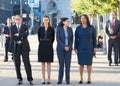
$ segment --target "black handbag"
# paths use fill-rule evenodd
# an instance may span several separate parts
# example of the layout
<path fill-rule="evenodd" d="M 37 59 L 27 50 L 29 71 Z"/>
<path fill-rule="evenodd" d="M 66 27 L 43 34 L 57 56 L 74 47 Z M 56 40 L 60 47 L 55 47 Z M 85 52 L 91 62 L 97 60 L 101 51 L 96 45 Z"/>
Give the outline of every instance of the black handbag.
<path fill-rule="evenodd" d="M 11 39 L 9 45 L 8 52 L 14 53 L 16 48 L 16 42 L 15 41 Z"/>
<path fill-rule="evenodd" d="M 14 53 L 16 48 L 16 43 L 12 38 L 11 33 L 11 29 L 9 27 L 10 37 L 10 41 L 8 49 L 8 52 Z"/>

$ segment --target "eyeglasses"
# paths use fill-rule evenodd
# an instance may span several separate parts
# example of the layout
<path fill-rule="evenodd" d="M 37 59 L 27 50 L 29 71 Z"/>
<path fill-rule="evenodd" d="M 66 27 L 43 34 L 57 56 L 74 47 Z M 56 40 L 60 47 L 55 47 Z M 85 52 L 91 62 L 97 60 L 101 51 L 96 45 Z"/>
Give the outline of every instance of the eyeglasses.
<path fill-rule="evenodd" d="M 20 18 L 16 18 L 15 20 L 22 20 Z"/>

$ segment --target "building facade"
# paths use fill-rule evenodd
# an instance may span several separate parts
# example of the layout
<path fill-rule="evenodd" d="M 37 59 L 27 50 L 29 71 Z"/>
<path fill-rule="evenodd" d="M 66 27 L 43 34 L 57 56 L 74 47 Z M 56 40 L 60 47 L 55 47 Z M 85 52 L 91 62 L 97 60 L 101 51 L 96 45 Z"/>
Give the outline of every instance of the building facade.
<path fill-rule="evenodd" d="M 56 28 L 57 25 L 60 19 L 60 18 L 65 17 L 69 17 L 67 18 L 71 19 L 72 15 L 70 7 L 71 1 L 72 0 L 28 0 L 28 2 L 31 7 L 31 14 L 34 13 L 34 15 L 31 15 L 31 19 L 33 24 L 30 25 L 35 27 L 32 28 L 36 29 L 37 26 L 37 29 L 40 25 L 42 21 L 42 18 L 46 15 L 50 17 L 51 23 L 54 28 Z"/>
<path fill-rule="evenodd" d="M 16 0 L 11 0 L 12 10 L 13 8 L 12 15 L 19 15 L 21 10 L 20 7 L 20 6 L 23 6 L 22 7 L 23 20 L 25 21 L 28 21 L 29 17 L 30 9 L 30 7 L 28 3 L 28 0 L 22 0 L 21 1 L 22 1 L 22 5 L 21 4 L 20 1 L 21 0 Z"/>
<path fill-rule="evenodd" d="M 6 25 L 6 20 L 7 18 L 12 16 L 13 15 L 21 14 L 20 13 L 20 0 L 6 0 L 8 1 L 4 0 L 0 0 L 0 23 L 5 23 Z M 27 18 L 24 18 L 25 20 L 28 19 L 28 14 L 29 16 L 30 10 L 30 6 L 28 4 L 28 0 L 22 0 L 22 8 L 23 14 L 26 13 L 27 17 L 26 15 Z"/>
<path fill-rule="evenodd" d="M 0 23 L 6 23 L 6 19 L 12 15 L 12 8 L 11 10 L 12 6 L 10 4 L 10 0 L 6 1 L 7 0 L 0 0 Z"/>
<path fill-rule="evenodd" d="M 46 15 L 50 17 L 51 22 L 53 26 L 53 27 L 57 27 L 56 26 L 60 18 L 65 17 L 67 17 L 71 19 L 71 15 L 70 6 L 71 0 L 40 0 L 41 2 L 41 17 L 42 19 L 44 15 Z"/>

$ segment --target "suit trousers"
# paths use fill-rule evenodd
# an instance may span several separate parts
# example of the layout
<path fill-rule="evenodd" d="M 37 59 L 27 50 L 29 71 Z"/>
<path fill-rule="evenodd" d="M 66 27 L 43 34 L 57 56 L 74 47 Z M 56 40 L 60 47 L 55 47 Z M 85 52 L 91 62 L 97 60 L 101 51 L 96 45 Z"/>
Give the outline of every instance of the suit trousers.
<path fill-rule="evenodd" d="M 10 38 L 6 38 L 5 45 L 5 58 L 7 61 L 8 57 L 8 50 L 10 42 Z"/>
<path fill-rule="evenodd" d="M 64 64 L 65 66 L 65 71 L 66 79 L 65 77 L 66 81 L 66 82 L 70 82 L 70 72 L 71 58 L 71 51 L 66 52 L 68 51 L 59 51 L 57 52 L 59 64 L 59 71 L 58 78 L 58 82 L 61 82 L 62 83 L 64 72 Z"/>
<path fill-rule="evenodd" d="M 118 62 L 120 62 L 120 38 L 119 41 L 119 51 Z"/>
<path fill-rule="evenodd" d="M 15 57 L 15 66 L 17 75 L 17 79 L 22 80 L 23 79 L 21 73 L 21 67 L 20 69 L 21 64 L 21 60 L 20 56 L 22 55 L 22 58 L 26 72 L 27 76 L 27 80 L 30 81 L 31 81 L 33 80 L 32 75 L 31 66 L 29 58 L 29 51 L 24 52 L 22 48 L 22 46 L 17 44 L 16 46 Z"/>
<path fill-rule="evenodd" d="M 112 59 L 111 56 L 112 52 L 112 48 L 114 48 L 114 62 L 115 64 L 118 63 L 118 53 L 119 49 L 118 40 L 109 39 L 108 42 L 108 59 L 110 62 L 111 63 L 112 63 Z"/>

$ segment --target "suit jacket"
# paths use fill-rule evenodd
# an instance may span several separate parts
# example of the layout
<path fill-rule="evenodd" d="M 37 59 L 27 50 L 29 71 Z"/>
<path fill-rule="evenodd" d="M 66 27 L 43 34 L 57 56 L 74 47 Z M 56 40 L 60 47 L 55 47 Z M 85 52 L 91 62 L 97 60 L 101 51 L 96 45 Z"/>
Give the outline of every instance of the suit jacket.
<path fill-rule="evenodd" d="M 3 33 L 6 34 L 10 34 L 10 27 L 6 26 L 5 25 Z"/>
<path fill-rule="evenodd" d="M 106 32 L 110 39 L 110 36 L 117 36 L 117 40 L 120 36 L 120 21 L 119 20 L 115 20 L 115 23 L 114 30 L 115 31 L 111 32 L 112 27 L 111 29 L 111 23 L 109 19 L 106 24 L 106 28 L 105 26 Z"/>
<path fill-rule="evenodd" d="M 97 19 L 95 18 L 92 19 L 92 23 L 91 26 L 92 24 L 97 31 Z M 90 21 L 91 23 L 91 20 Z"/>
<path fill-rule="evenodd" d="M 19 32 L 17 27 L 18 26 L 14 25 L 11 27 L 11 31 L 12 41 L 13 39 L 16 43 L 15 46 L 19 40 L 20 42 L 21 40 L 21 45 L 23 50 L 21 51 L 25 52 L 28 51 L 29 53 L 30 49 L 29 43 L 27 38 L 29 34 L 28 27 L 26 25 L 22 24 L 21 25 L 21 26 L 19 30 Z M 17 36 L 15 36 L 16 33 L 20 34 Z"/>
<path fill-rule="evenodd" d="M 57 51 L 63 51 L 65 46 L 65 35 L 63 27 L 59 27 L 58 26 L 56 35 L 57 43 Z M 70 48 L 70 52 L 72 50 L 73 38 L 73 33 L 72 28 L 68 27 L 67 32 L 68 30 L 68 45 Z"/>

